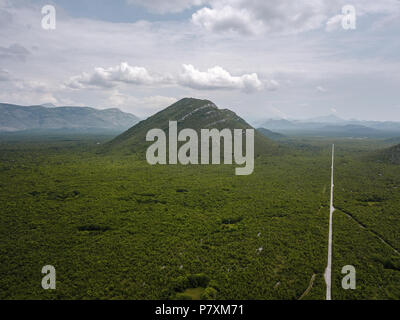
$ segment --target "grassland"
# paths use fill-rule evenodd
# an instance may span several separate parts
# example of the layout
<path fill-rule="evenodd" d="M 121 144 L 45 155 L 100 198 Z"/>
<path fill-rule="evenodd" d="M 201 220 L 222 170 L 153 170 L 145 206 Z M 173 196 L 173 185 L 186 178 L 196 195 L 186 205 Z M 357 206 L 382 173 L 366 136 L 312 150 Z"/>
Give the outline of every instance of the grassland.
<path fill-rule="evenodd" d="M 254 174 L 249 176 L 234 176 L 234 166 L 150 166 L 135 155 L 112 155 L 96 154 L 96 150 L 108 137 L 76 138 L 50 141 L 4 140 L 0 143 L 0 282 L 0 299 L 175 299 L 187 295 L 197 298 L 238 299 L 299 299 L 309 287 L 312 276 L 316 275 L 311 289 L 303 299 L 324 299 L 325 287 L 323 275 L 326 264 L 329 203 L 330 163 L 330 140 L 292 141 L 287 147 L 293 149 L 284 156 L 261 156 L 257 158 Z M 333 299 L 400 298 L 399 257 L 392 248 L 400 249 L 398 233 L 400 200 L 398 190 L 400 183 L 399 166 L 367 161 L 365 156 L 381 142 L 349 141 L 337 141 L 336 187 L 335 206 L 347 212 L 336 211 L 334 219 Z M 57 290 L 47 292 L 41 288 L 41 268 L 49 263 L 57 269 Z M 347 291 L 341 289 L 341 268 L 349 263 L 357 268 L 357 290 Z"/>

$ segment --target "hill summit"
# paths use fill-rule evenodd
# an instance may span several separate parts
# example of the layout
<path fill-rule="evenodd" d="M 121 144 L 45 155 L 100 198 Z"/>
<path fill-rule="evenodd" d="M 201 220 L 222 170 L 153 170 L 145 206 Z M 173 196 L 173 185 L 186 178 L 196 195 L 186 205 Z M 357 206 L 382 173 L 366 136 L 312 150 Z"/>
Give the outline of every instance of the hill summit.
<path fill-rule="evenodd" d="M 105 147 L 106 151 L 121 152 L 128 154 L 133 153 L 142 152 L 152 143 L 146 141 L 146 136 L 147 132 L 153 129 L 161 129 L 168 134 L 170 121 L 177 121 L 179 131 L 186 128 L 194 130 L 199 133 L 201 129 L 216 129 L 220 130 L 225 129 L 254 129 L 248 123 L 233 112 L 227 109 L 219 109 L 212 101 L 189 98 L 184 98 L 152 116 L 140 122 L 108 143 Z M 255 137 L 254 144 L 256 156 L 262 154 L 271 152 L 277 148 L 273 142 L 255 130 Z"/>

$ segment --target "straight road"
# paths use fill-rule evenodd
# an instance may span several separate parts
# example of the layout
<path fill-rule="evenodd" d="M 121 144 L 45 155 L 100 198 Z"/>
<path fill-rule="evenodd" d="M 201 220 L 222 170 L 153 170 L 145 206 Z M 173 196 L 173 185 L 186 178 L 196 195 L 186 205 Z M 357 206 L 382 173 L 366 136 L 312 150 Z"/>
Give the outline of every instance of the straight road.
<path fill-rule="evenodd" d="M 328 251 L 328 258 L 327 267 L 324 274 L 326 285 L 326 300 L 331 300 L 331 275 L 332 253 L 332 227 L 333 213 L 335 209 L 333 205 L 333 201 L 334 179 L 334 145 L 332 145 L 332 157 L 331 178 L 331 189 L 330 208 L 329 229 Z"/>

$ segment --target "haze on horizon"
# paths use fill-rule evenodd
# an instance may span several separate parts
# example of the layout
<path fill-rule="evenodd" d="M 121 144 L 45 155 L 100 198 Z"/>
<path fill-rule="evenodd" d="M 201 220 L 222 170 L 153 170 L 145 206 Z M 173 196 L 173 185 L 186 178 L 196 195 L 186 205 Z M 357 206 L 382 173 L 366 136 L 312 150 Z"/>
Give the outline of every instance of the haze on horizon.
<path fill-rule="evenodd" d="M 271 1 L 253 0 L 173 0 L 169 1 L 119 0 L 52 1 L 0 0 L 0 102 L 27 105 L 50 103 L 57 105 L 82 105 L 100 108 L 116 107 L 144 118 L 164 108 L 183 97 L 192 97 L 212 100 L 221 108 L 229 108 L 250 121 L 272 118 L 305 119 L 333 114 L 344 119 L 400 121 L 400 43 L 398 39 L 400 28 L 400 0 L 304 1 L 275 0 Z M 58 13 L 56 30 L 44 30 L 41 26 L 42 6 L 52 4 Z M 356 30 L 344 30 L 340 24 L 343 5 L 353 5 L 357 13 Z"/>

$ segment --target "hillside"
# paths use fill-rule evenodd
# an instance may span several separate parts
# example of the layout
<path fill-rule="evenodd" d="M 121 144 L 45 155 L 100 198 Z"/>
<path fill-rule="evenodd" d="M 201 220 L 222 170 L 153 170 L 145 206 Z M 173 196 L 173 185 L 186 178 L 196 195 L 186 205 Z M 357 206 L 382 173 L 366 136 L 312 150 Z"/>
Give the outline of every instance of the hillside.
<path fill-rule="evenodd" d="M 266 137 L 272 140 L 280 140 L 285 138 L 286 136 L 282 134 L 275 132 L 272 131 L 264 128 L 258 128 L 257 131 L 264 135 Z"/>
<path fill-rule="evenodd" d="M 107 144 L 105 147 L 105 152 L 114 151 L 128 153 L 143 152 L 151 143 L 146 141 L 145 137 L 148 131 L 155 128 L 164 130 L 167 134 L 169 126 L 169 121 L 178 121 L 178 131 L 186 128 L 190 128 L 195 130 L 199 133 L 201 129 L 210 129 L 215 128 L 221 130 L 226 128 L 231 129 L 248 129 L 252 128 L 248 123 L 231 111 L 226 109 L 219 109 L 215 104 L 208 100 L 202 100 L 190 98 L 184 98 L 163 110 L 145 120 L 140 122 Z M 256 131 L 255 134 L 255 155 L 276 152 L 278 148 L 276 144 Z"/>
<path fill-rule="evenodd" d="M 0 104 L 0 132 L 12 132 L 37 129 L 44 130 L 67 129 L 73 130 L 94 129 L 103 129 L 114 130 L 122 132 L 136 123 L 140 120 L 134 115 L 122 112 L 118 109 L 108 109 L 102 110 L 86 107 L 57 107 L 35 106 L 23 106 L 7 104 Z"/>

